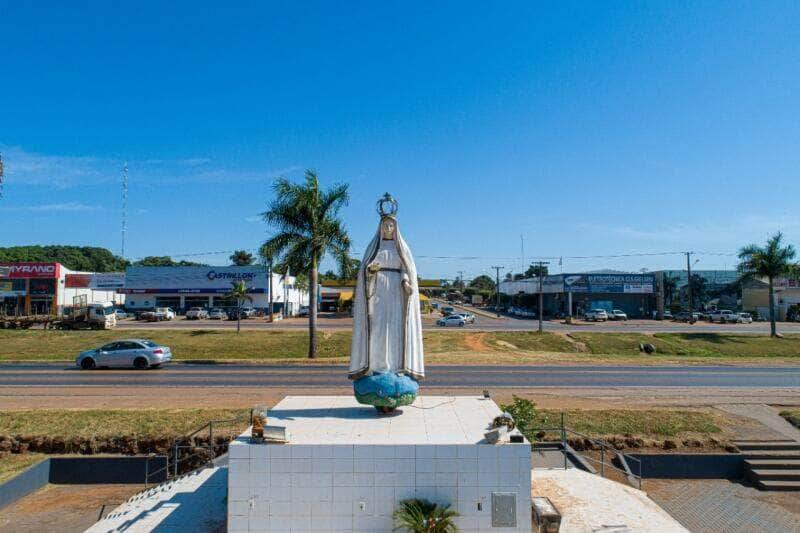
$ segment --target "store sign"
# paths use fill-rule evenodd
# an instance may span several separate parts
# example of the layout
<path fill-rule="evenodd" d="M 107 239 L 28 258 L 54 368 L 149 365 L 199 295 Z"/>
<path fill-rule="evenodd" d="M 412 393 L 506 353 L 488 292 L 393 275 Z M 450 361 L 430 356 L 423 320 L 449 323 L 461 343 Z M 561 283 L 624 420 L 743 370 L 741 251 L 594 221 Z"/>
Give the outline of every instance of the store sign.
<path fill-rule="evenodd" d="M 636 294 L 654 294 L 655 282 L 655 275 L 647 274 L 579 274 L 577 275 L 564 275 L 564 281 L 565 291 L 576 293 L 613 293 Z"/>
<path fill-rule="evenodd" d="M 0 298 L 8 298 L 21 297 L 25 296 L 26 292 L 25 290 L 14 290 L 14 284 L 10 281 L 0 281 Z"/>
<path fill-rule="evenodd" d="M 44 263 L 32 262 L 10 263 L 6 263 L 0 263 L 0 266 L 8 267 L 8 275 L 3 277 L 12 278 L 36 278 L 53 279 L 59 277 L 59 263 Z"/>
<path fill-rule="evenodd" d="M 252 266 L 231 266 L 229 267 L 131 267 L 127 269 L 125 275 L 124 288 L 118 292 L 129 294 L 140 294 L 163 293 L 172 294 L 223 294 L 231 292 L 233 282 L 244 281 L 250 293 L 267 293 L 267 272 L 262 267 Z"/>
<path fill-rule="evenodd" d="M 32 296 L 49 296 L 55 294 L 55 284 L 54 280 L 46 279 L 33 279 L 29 281 L 29 294 Z"/>
<path fill-rule="evenodd" d="M 65 288 L 85 288 L 97 290 L 110 290 L 123 289 L 125 286 L 125 273 L 93 273 L 89 274 L 65 274 Z"/>

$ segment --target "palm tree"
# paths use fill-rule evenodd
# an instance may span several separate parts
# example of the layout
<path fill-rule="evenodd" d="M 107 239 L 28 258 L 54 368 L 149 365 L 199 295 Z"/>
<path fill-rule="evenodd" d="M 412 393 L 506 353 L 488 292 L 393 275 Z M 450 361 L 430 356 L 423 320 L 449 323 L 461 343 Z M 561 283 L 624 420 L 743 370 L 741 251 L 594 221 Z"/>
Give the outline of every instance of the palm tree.
<path fill-rule="evenodd" d="M 769 238 L 764 248 L 753 243 L 742 248 L 739 253 L 740 262 L 738 266 L 739 271 L 743 273 L 743 278 L 767 278 L 769 294 L 769 313 L 771 332 L 771 336 L 776 337 L 776 330 L 774 300 L 774 282 L 775 278 L 789 274 L 793 270 L 792 260 L 796 254 L 794 247 L 790 245 L 782 246 L 783 234 L 779 232 Z"/>
<path fill-rule="evenodd" d="M 315 171 L 307 170 L 304 184 L 295 184 L 284 178 L 278 178 L 273 186 L 276 196 L 262 216 L 276 231 L 275 235 L 266 241 L 262 247 L 270 256 L 278 259 L 293 272 L 309 272 L 309 341 L 308 358 L 315 358 L 317 351 L 316 327 L 317 315 L 318 266 L 328 253 L 338 260 L 347 256 L 350 246 L 350 240 L 338 216 L 339 210 L 349 202 L 348 186 L 344 184 L 335 185 L 327 190 L 321 190 Z"/>
<path fill-rule="evenodd" d="M 234 265 L 241 266 L 245 266 L 252 265 L 254 260 L 253 255 L 245 250 L 236 250 L 229 258 Z"/>
<path fill-rule="evenodd" d="M 403 530 L 415 533 L 447 533 L 456 532 L 457 528 L 453 519 L 458 516 L 457 512 L 451 509 L 449 504 L 441 505 L 422 499 L 408 499 L 400 502 L 400 507 L 393 513 L 396 525 L 394 531 Z"/>
<path fill-rule="evenodd" d="M 237 333 L 240 333 L 241 313 L 241 305 L 243 300 L 248 300 L 252 302 L 252 298 L 248 293 L 249 290 L 244 281 L 241 280 L 232 282 L 232 288 L 227 296 L 236 299 L 237 303 Z"/>

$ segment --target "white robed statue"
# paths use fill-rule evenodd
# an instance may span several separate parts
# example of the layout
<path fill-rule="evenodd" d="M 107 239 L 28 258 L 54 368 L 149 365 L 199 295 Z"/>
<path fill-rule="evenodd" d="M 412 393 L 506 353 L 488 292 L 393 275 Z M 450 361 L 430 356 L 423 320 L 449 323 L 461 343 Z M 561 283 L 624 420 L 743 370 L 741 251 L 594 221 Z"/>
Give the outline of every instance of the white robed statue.
<path fill-rule="evenodd" d="M 382 412 L 390 412 L 397 406 L 411 404 L 418 393 L 418 380 L 424 378 L 424 366 L 418 283 L 415 264 L 409 248 L 399 232 L 396 219 L 397 203 L 387 192 L 378 203 L 378 211 L 381 216 L 378 231 L 367 247 L 358 273 L 353 308 L 353 333 L 349 373 L 348 377 L 353 380 L 356 397 L 359 402 L 374 406 Z"/>

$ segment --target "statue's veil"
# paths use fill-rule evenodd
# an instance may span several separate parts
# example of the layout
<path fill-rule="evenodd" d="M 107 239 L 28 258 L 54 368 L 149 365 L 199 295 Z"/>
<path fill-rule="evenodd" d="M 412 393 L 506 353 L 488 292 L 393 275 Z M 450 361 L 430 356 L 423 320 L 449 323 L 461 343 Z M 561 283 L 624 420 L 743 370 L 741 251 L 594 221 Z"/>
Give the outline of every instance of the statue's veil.
<path fill-rule="evenodd" d="M 412 289 L 411 295 L 401 294 L 405 298 L 404 345 L 403 372 L 418 380 L 424 378 L 424 370 L 422 334 L 417 273 L 415 264 L 409 248 L 399 229 L 399 225 L 395 224 L 395 245 L 403 266 L 402 277 L 408 281 Z M 369 322 L 366 267 L 376 257 L 381 239 L 381 226 L 379 222 L 377 232 L 367 247 L 358 272 L 353 305 L 353 334 L 348 378 L 355 379 L 369 374 L 370 361 L 369 346 Z"/>

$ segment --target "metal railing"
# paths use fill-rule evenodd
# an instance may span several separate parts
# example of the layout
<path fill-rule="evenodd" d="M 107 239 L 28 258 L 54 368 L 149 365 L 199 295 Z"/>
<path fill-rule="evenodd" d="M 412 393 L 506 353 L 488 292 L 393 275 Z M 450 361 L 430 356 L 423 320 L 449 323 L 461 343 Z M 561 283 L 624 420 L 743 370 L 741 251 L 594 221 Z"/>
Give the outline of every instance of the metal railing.
<path fill-rule="evenodd" d="M 246 417 L 241 416 L 228 419 L 213 420 L 184 436 L 176 438 L 166 456 L 166 465 L 153 471 L 150 470 L 150 460 L 154 458 L 156 454 L 149 454 L 145 462 L 145 490 L 150 484 L 150 479 L 164 472 L 166 480 L 177 478 L 180 474 L 181 466 L 186 464 L 190 461 L 201 459 L 201 463 L 195 466 L 194 469 L 205 467 L 216 458 L 214 433 L 215 427 L 245 421 L 252 422 L 253 413 L 252 408 Z M 207 430 L 208 440 L 206 444 L 191 443 L 193 439 Z M 197 452 L 181 457 L 181 450 L 199 449 L 203 452 Z"/>
<path fill-rule="evenodd" d="M 599 448 L 600 456 L 599 460 L 589 455 L 580 455 L 583 459 L 599 465 L 599 473 L 601 477 L 606 477 L 606 467 L 625 475 L 629 483 L 641 490 L 642 478 L 642 469 L 641 460 L 618 450 L 604 440 L 595 438 L 567 427 L 564 420 L 564 416 L 562 412 L 560 426 L 554 427 L 540 427 L 531 429 L 530 433 L 534 434 L 542 432 L 557 432 L 560 436 L 560 449 L 564 458 L 564 469 L 568 469 L 568 455 L 573 451 L 568 442 L 568 435 L 573 435 L 581 438 L 584 442 L 588 441 L 593 449 Z M 532 442 L 532 448 L 536 449 L 537 444 L 543 444 L 548 441 Z M 622 468 L 618 467 L 613 462 L 615 456 L 617 458 Z M 635 464 L 635 474 L 629 463 Z"/>

